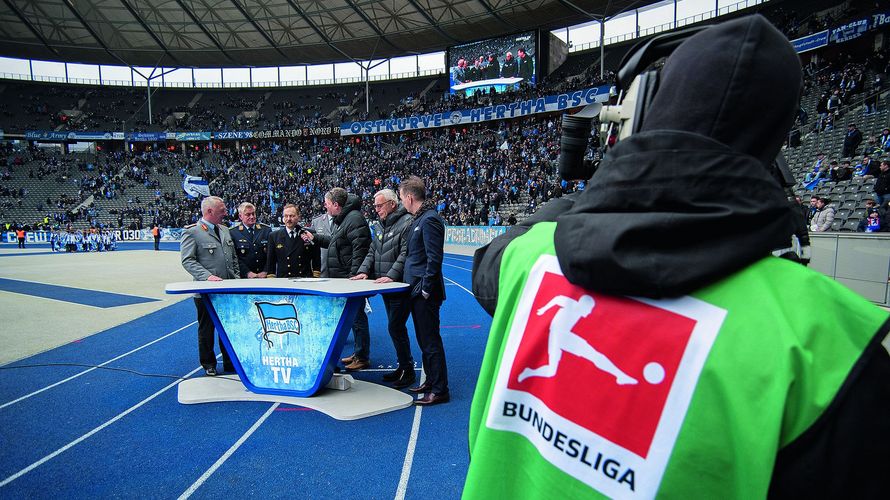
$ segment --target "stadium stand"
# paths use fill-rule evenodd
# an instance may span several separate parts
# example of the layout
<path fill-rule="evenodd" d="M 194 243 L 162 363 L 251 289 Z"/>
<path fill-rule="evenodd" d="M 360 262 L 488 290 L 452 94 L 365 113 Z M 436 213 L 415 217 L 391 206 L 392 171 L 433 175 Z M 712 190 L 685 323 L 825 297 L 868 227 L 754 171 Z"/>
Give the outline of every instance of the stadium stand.
<path fill-rule="evenodd" d="M 401 177 L 411 172 L 430 178 L 441 213 L 450 225 L 480 225 L 520 221 L 544 202 L 578 188 L 559 179 L 551 163 L 558 157 L 560 129 L 558 116 L 552 115 L 421 132 L 349 138 L 317 138 L 313 141 L 265 141 L 236 145 L 169 145 L 168 151 L 151 151 L 130 155 L 108 151 L 72 155 L 7 148 L 4 179 L 0 196 L 0 220 L 31 225 L 47 220 L 70 223 L 81 229 L 92 224 L 116 227 L 142 228 L 153 222 L 182 227 L 197 217 L 197 203 L 185 197 L 180 187 L 183 174 L 203 176 L 225 199 L 254 202 L 271 219 L 283 202 L 297 202 L 305 218 L 322 212 L 321 195 L 332 186 L 341 185 L 363 197 L 365 214 L 371 216 L 370 197 L 378 188 L 394 186 Z M 155 89 L 152 96 L 152 123 L 148 124 L 144 89 L 74 86 L 8 81 L 0 85 L 0 128 L 11 129 L 165 131 L 217 131 L 278 129 L 337 125 L 343 121 L 400 117 L 509 102 L 611 82 L 612 72 L 600 78 L 600 52 L 596 50 L 576 53 L 537 87 L 490 95 L 482 92 L 464 98 L 445 94 L 446 78 L 423 78 L 371 83 L 366 97 L 364 85 L 254 89 Z M 847 124 L 855 123 L 867 139 L 849 159 L 854 167 L 866 151 L 880 159 L 884 152 L 871 140 L 890 124 L 883 85 L 888 69 L 888 53 L 855 44 L 804 59 L 806 78 L 800 118 L 784 153 L 798 182 L 793 191 L 806 202 L 811 194 L 829 198 L 838 206 L 837 230 L 854 230 L 875 187 L 873 177 L 806 185 L 804 179 L 818 151 L 826 153 L 826 161 L 840 160 Z M 782 3 L 766 12 L 789 37 L 804 35 L 862 13 L 862 7 L 827 1 L 812 5 L 820 10 L 801 18 L 793 9 L 795 2 Z M 602 66 L 613 71 L 632 43 L 608 47 Z"/>

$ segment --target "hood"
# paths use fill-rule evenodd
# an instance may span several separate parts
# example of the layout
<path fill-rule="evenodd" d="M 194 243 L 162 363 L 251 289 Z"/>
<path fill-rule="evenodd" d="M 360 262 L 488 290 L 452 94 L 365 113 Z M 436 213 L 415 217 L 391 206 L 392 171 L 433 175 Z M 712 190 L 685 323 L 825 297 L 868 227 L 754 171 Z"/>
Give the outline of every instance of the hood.
<path fill-rule="evenodd" d="M 661 83 L 639 133 L 621 141 L 607 155 L 572 209 L 558 218 L 554 244 L 563 271 L 573 284 L 608 293 L 658 297 L 684 295 L 740 269 L 786 245 L 793 231 L 793 217 L 784 193 L 767 168 L 776 156 L 797 109 L 801 75 L 799 60 L 785 37 L 758 15 L 725 22 L 694 35 L 672 53 L 661 74 Z"/>
<path fill-rule="evenodd" d="M 343 208 L 340 214 L 335 218 L 335 223 L 340 224 L 345 218 L 349 212 L 356 210 L 360 210 L 361 203 L 361 199 L 356 195 L 352 194 L 348 194 L 346 203 Z"/>
<path fill-rule="evenodd" d="M 736 151 L 754 156 L 768 167 L 776 157 L 797 113 L 802 81 L 802 74 L 799 58 L 785 36 L 759 14 L 733 20 L 711 27 L 688 39 L 669 56 L 661 73 L 657 92 L 641 126 L 641 130 L 682 130 L 706 136 L 725 144 Z"/>

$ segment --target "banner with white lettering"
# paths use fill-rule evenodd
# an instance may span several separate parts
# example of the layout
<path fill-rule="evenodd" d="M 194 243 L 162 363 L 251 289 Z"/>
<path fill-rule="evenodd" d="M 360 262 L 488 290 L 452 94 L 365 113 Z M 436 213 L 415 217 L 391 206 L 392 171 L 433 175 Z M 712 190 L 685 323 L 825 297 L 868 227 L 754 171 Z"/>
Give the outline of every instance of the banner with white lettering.
<path fill-rule="evenodd" d="M 153 241 L 153 236 L 150 229 L 131 230 L 127 229 L 121 230 L 110 230 L 114 235 L 116 241 Z M 25 238 L 26 243 L 48 243 L 51 239 L 52 232 L 40 230 L 38 231 L 26 231 Z M 161 228 L 161 241 L 178 241 L 182 240 L 183 228 Z M 5 243 L 17 243 L 16 233 L 13 231 L 4 231 L 0 233 L 0 242 Z M 58 234 L 67 235 L 67 232 L 63 231 Z"/>
<path fill-rule="evenodd" d="M 871 15 L 871 22 L 870 29 L 876 29 L 882 26 L 890 23 L 890 12 L 882 12 L 880 13 L 876 13 Z"/>
<path fill-rule="evenodd" d="M 824 31 L 796 39 L 791 42 L 796 52 L 801 53 L 820 48 L 828 45 L 829 35 L 829 30 L 824 30 Z"/>
<path fill-rule="evenodd" d="M 473 109 L 456 110 L 433 114 L 381 120 L 345 123 L 341 124 L 340 136 L 348 136 L 419 130 L 475 123 L 534 115 L 535 114 L 559 111 L 585 106 L 594 102 L 605 102 L 609 100 L 610 85 L 596 87 L 580 90 L 565 94 L 553 95 L 528 100 Z"/>
<path fill-rule="evenodd" d="M 841 43 L 850 41 L 861 37 L 869 28 L 869 17 L 863 18 L 851 21 L 845 24 L 831 29 L 830 39 L 831 43 Z"/>
<path fill-rule="evenodd" d="M 506 232 L 506 226 L 446 226 L 444 243 L 448 245 L 457 245 L 479 247 L 486 245 L 498 236 Z"/>
<path fill-rule="evenodd" d="M 259 130 L 255 131 L 225 131 L 215 132 L 212 134 L 214 140 L 235 140 L 258 139 L 293 138 L 303 137 L 326 136 L 334 135 L 338 133 L 338 129 L 332 126 L 325 127 L 308 127 L 292 129 Z"/>

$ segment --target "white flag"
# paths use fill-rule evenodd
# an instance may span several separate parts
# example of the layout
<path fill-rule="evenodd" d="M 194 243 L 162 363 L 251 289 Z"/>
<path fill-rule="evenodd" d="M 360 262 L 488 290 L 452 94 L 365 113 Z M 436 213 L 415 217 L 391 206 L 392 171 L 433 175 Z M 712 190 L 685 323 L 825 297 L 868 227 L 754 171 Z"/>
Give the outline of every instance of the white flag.
<path fill-rule="evenodd" d="M 210 196 L 210 192 L 208 182 L 201 177 L 186 175 L 183 182 L 183 188 L 185 192 L 189 197 L 196 198 L 200 195 L 205 197 Z"/>

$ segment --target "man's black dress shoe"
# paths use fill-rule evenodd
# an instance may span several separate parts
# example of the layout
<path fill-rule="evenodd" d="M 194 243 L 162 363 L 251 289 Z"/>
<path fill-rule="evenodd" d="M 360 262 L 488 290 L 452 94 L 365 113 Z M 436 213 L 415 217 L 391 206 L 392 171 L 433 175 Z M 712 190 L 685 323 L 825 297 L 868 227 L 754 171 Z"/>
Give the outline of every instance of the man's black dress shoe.
<path fill-rule="evenodd" d="M 409 370 L 400 366 L 395 370 L 387 373 L 383 375 L 382 380 L 387 382 L 391 382 L 399 380 L 404 377 L 404 373 Z"/>
<path fill-rule="evenodd" d="M 449 393 L 438 394 L 430 392 L 426 394 L 421 398 L 414 401 L 414 404 L 420 406 L 429 406 L 438 404 L 447 403 L 450 399 Z"/>
<path fill-rule="evenodd" d="M 399 389 L 403 388 L 408 387 L 414 383 L 416 379 L 416 376 L 413 370 L 403 372 L 401 377 L 393 382 L 392 385 L 395 388 Z"/>
<path fill-rule="evenodd" d="M 408 391 L 414 393 L 426 393 L 430 392 L 431 388 L 431 386 L 429 383 L 425 383 L 419 386 L 409 388 Z"/>
<path fill-rule="evenodd" d="M 205 369 L 205 374 L 208 376 L 212 376 L 212 377 L 217 375 L 217 372 L 215 367 L 208 367 L 206 368 Z"/>

